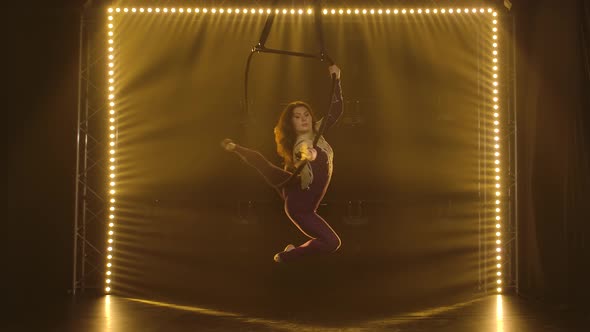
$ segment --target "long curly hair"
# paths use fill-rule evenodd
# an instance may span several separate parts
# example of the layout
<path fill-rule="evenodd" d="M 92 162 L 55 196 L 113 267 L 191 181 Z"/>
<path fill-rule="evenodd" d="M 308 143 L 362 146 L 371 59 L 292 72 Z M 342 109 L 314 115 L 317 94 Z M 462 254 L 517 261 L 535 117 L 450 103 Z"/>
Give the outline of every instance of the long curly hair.
<path fill-rule="evenodd" d="M 293 153 L 293 149 L 296 142 L 295 141 L 297 137 L 292 120 L 294 109 L 301 106 L 306 108 L 309 112 L 312 118 L 312 126 L 314 134 L 316 133 L 315 123 L 316 119 L 315 115 L 310 105 L 302 101 L 295 101 L 290 103 L 285 107 L 280 116 L 277 124 L 274 129 L 275 139 L 278 154 L 283 158 L 285 166 L 289 168 L 294 168 Z"/>

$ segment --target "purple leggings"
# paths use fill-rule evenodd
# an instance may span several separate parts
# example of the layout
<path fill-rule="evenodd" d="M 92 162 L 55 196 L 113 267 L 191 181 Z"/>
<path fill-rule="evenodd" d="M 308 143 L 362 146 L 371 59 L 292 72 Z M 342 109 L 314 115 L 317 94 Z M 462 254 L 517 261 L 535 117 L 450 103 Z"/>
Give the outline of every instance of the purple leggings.
<path fill-rule="evenodd" d="M 276 189 L 285 202 L 284 208 L 287 215 L 290 219 L 310 240 L 290 251 L 278 253 L 282 262 L 293 261 L 310 254 L 329 253 L 336 251 L 341 246 L 341 240 L 325 220 L 316 213 L 317 208 L 324 195 L 329 183 L 330 177 L 327 171 L 327 154 L 318 148 L 318 157 L 311 163 L 314 179 L 309 189 L 301 189 L 299 180 L 294 180 L 282 189 L 275 188 L 293 174 L 270 163 L 262 154 L 257 151 L 236 145 L 235 152 L 249 165 L 256 169 L 270 185 Z"/>

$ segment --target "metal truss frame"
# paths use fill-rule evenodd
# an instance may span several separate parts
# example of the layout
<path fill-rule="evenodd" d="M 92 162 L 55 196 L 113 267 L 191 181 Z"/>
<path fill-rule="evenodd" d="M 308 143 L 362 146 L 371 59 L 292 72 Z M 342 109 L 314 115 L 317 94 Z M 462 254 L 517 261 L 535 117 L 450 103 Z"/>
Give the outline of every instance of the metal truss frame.
<path fill-rule="evenodd" d="M 105 134 L 107 111 L 104 84 L 101 80 L 104 76 L 105 51 L 93 40 L 100 35 L 95 32 L 101 17 L 91 7 L 92 1 L 88 0 L 80 11 L 79 38 L 79 52 L 76 161 L 74 215 L 73 232 L 73 255 L 72 280 L 70 292 L 74 294 L 88 290 L 101 290 L 104 282 L 104 266 L 106 207 L 106 166 L 107 150 Z"/>

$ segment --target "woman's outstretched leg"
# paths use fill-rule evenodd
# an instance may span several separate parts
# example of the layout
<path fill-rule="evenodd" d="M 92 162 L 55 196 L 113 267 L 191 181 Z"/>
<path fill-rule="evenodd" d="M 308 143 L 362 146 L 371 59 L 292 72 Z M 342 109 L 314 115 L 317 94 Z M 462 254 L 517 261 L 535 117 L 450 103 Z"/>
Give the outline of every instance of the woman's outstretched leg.
<path fill-rule="evenodd" d="M 270 162 L 258 151 L 246 148 L 234 143 L 230 140 L 227 139 L 222 142 L 222 145 L 227 151 L 234 152 L 249 165 L 257 170 L 271 186 L 276 187 L 288 179 L 293 174 L 276 166 Z"/>

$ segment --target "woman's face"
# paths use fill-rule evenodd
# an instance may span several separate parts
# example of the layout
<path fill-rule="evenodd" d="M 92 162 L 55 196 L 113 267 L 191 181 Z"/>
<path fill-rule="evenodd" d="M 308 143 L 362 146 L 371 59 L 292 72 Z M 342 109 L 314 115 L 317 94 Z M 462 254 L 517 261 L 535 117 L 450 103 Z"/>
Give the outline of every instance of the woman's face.
<path fill-rule="evenodd" d="M 312 116 L 308 109 L 303 106 L 298 106 L 294 108 L 293 113 L 292 120 L 295 131 L 298 135 L 307 133 L 312 132 L 312 128 L 313 123 Z"/>

